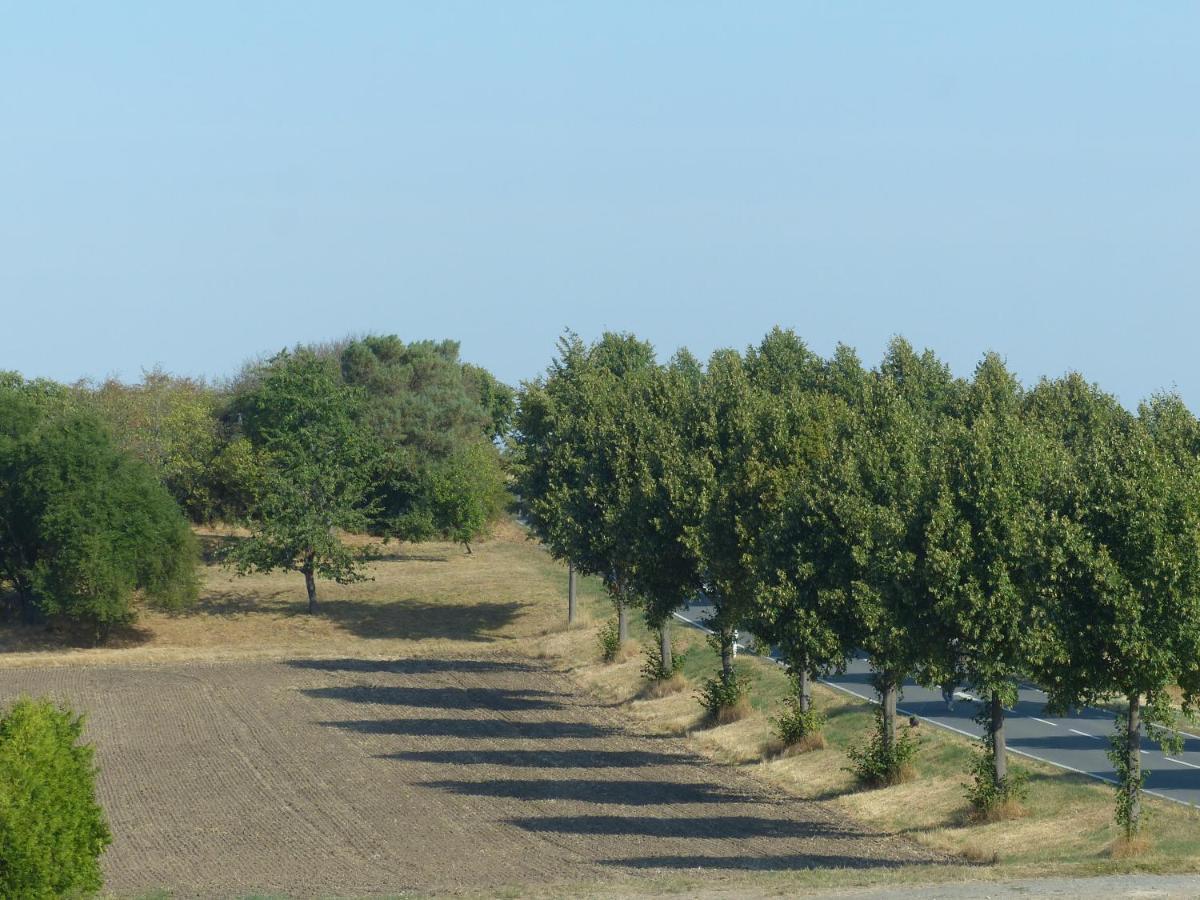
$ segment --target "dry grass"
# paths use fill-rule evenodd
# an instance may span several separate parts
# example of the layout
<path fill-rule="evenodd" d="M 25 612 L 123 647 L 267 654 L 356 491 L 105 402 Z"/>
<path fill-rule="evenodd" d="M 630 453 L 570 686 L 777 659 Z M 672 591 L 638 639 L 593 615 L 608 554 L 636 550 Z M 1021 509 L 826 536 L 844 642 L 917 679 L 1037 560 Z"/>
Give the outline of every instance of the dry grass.
<path fill-rule="evenodd" d="M 825 749 L 827 745 L 824 733 L 818 732 L 805 735 L 793 743 L 786 744 L 779 737 L 775 736 L 767 740 L 762 746 L 762 757 L 766 760 L 776 760 L 814 751 Z"/>
<path fill-rule="evenodd" d="M 980 810 L 973 807 L 968 810 L 965 815 L 966 824 L 987 824 L 1010 821 L 1023 818 L 1029 815 L 1029 810 L 1018 799 L 1011 798 L 984 810 Z"/>
<path fill-rule="evenodd" d="M 454 544 L 384 545 L 380 558 L 367 566 L 368 581 L 350 585 L 319 581 L 319 614 L 308 616 L 303 577 L 293 571 L 241 577 L 211 561 L 215 547 L 239 538 L 231 529 L 197 531 L 209 560 L 202 568 L 202 595 L 193 610 L 175 615 L 142 608 L 136 628 L 118 634 L 104 647 L 77 647 L 39 627 L 0 628 L 0 665 L 86 664 L 275 658 L 324 655 L 376 656 L 444 652 L 517 640 L 539 640 L 565 628 L 565 574 L 558 584 L 558 567 L 515 522 L 500 522 L 491 538 L 473 546 L 473 555 Z"/>
<path fill-rule="evenodd" d="M 688 691 L 691 685 L 685 677 L 679 672 L 674 672 L 669 678 L 652 680 L 646 684 L 639 694 L 640 699 L 660 699 Z"/>
<path fill-rule="evenodd" d="M 1131 836 L 1121 835 L 1112 842 L 1109 847 L 1109 856 L 1114 859 L 1139 859 L 1149 854 L 1153 848 L 1153 844 L 1146 836 L 1139 834 Z"/>
<path fill-rule="evenodd" d="M 752 715 L 754 711 L 748 696 L 742 695 L 735 703 L 718 707 L 711 716 L 713 722 L 717 727 L 730 725 L 743 720 Z"/>

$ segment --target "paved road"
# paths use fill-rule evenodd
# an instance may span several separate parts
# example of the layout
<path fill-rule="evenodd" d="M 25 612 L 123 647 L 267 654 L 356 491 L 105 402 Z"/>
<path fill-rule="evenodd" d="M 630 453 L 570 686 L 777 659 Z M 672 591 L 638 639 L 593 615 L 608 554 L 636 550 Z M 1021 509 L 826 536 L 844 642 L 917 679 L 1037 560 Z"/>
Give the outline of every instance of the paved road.
<path fill-rule="evenodd" d="M 1022 687 L 1016 707 L 1008 712 L 1006 723 L 1008 748 L 1013 752 L 1112 783 L 1117 779 L 1113 767 L 1106 755 L 1114 725 L 1114 713 L 1086 707 L 1069 716 L 1049 716 L 1045 710 L 1046 695 L 1034 687 Z M 1179 803 L 1200 807 L 1200 736 L 1185 733 L 1185 750 L 1178 756 L 1166 757 L 1157 746 L 1144 738 L 1142 748 L 1144 767 L 1150 771 L 1146 783 L 1147 792 Z M 904 685 L 899 709 L 902 713 L 972 737 L 981 737 L 982 729 L 973 719 L 980 706 L 969 691 L 957 690 L 953 710 L 944 701 L 940 691 L 923 688 L 910 681 Z M 876 699 L 867 659 L 853 659 L 845 673 L 820 679 L 829 686 L 875 703 Z M 711 606 L 694 605 L 676 614 L 683 622 L 700 627 L 713 611 Z"/>

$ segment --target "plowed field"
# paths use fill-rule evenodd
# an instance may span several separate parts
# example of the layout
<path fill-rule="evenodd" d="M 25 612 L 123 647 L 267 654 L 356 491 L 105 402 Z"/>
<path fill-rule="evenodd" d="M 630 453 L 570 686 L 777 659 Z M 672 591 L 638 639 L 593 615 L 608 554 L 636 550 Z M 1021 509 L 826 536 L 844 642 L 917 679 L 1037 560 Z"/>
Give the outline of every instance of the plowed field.
<path fill-rule="evenodd" d="M 116 836 L 105 862 L 109 890 L 121 896 L 165 889 L 179 896 L 231 897 L 255 893 L 296 896 L 340 896 L 493 890 L 503 886 L 611 882 L 663 871 L 895 866 L 933 860 L 904 840 L 874 835 L 836 819 L 822 804 L 779 798 L 733 770 L 696 758 L 677 738 L 641 737 L 622 730 L 618 714 L 574 692 L 565 677 L 536 662 L 481 653 L 470 657 L 390 661 L 320 660 L 129 666 L 0 669 L 0 701 L 21 693 L 54 695 L 89 713 L 89 737 L 97 745 L 101 796 Z"/>

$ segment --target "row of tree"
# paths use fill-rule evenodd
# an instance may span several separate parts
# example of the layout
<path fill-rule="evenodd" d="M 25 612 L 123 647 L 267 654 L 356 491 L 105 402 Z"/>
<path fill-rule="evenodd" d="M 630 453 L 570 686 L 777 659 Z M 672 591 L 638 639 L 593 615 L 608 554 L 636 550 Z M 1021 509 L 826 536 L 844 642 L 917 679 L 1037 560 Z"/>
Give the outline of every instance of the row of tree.
<path fill-rule="evenodd" d="M 881 701 L 878 727 L 858 762 L 881 782 L 896 778 L 913 746 L 896 722 L 897 693 L 908 676 L 930 685 L 971 684 L 981 693 L 987 737 L 972 796 L 982 807 L 1004 802 L 1021 789 L 1007 768 L 1003 721 L 1020 679 L 1036 679 L 1057 709 L 1118 698 L 1124 702 L 1112 753 L 1120 777 L 1117 817 L 1130 833 L 1139 828 L 1142 779 L 1139 753 L 1143 732 L 1172 745 L 1173 696 L 1191 711 L 1200 697 L 1200 425 L 1176 395 L 1157 395 L 1131 414 L 1112 396 L 1075 374 L 1024 389 L 997 355 L 985 355 L 971 379 L 959 379 L 933 355 L 896 339 L 877 368 L 867 370 L 848 347 L 821 359 L 791 332 L 776 330 L 747 352 L 719 351 L 704 365 L 685 351 L 660 366 L 650 345 L 629 335 L 608 334 L 590 346 L 568 334 L 545 375 L 522 388 L 512 444 L 523 514 L 545 544 L 575 569 L 604 578 L 626 637 L 628 612 L 635 605 L 660 633 L 665 667 L 670 672 L 669 624 L 673 610 L 697 595 L 712 601 L 721 668 L 708 690 L 720 703 L 734 702 L 742 690 L 732 664 L 734 631 L 746 626 L 783 651 L 796 681 L 800 730 L 819 726 L 809 700 L 809 677 L 841 667 L 858 650 L 869 655 Z"/>
<path fill-rule="evenodd" d="M 418 541 L 441 537 L 470 545 L 506 505 L 498 439 L 508 430 L 515 393 L 481 368 L 461 362 L 454 341 L 405 343 L 395 336 L 370 336 L 319 347 L 301 347 L 246 366 L 237 379 L 215 386 L 154 371 L 136 386 L 110 382 L 69 386 L 0 373 L 0 600 L 6 583 L 19 613 L 80 621 L 99 634 L 133 619 L 135 596 L 174 609 L 196 597 L 196 543 L 187 524 L 219 521 L 246 526 L 251 535 L 229 549 L 228 562 L 243 572 L 293 568 L 305 576 L 311 611 L 316 605 L 316 578 L 356 581 L 366 560 L 343 542 L 345 532 L 366 532 L 379 538 Z"/>

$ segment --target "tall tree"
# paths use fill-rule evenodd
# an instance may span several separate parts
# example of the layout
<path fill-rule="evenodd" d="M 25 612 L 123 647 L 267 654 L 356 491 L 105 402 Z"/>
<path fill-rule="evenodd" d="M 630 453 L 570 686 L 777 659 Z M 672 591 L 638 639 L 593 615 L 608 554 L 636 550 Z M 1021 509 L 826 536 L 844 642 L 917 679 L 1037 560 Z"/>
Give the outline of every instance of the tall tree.
<path fill-rule="evenodd" d="M 629 607 L 637 600 L 629 575 L 631 565 L 627 547 L 610 527 L 619 504 L 615 468 L 623 435 L 619 426 L 620 394 L 630 376 L 655 367 L 653 347 L 629 335 L 608 333 L 590 347 L 571 333 L 560 339 L 558 354 L 544 377 L 522 386 L 514 436 L 514 472 L 522 510 L 532 529 L 555 556 L 568 562 L 579 572 L 603 578 L 617 611 L 620 640 L 627 640 Z"/>
<path fill-rule="evenodd" d="M 333 361 L 308 350 L 282 352 L 249 374 L 231 406 L 259 460 L 260 482 L 251 500 L 247 522 L 251 535 L 231 548 L 227 559 L 242 573 L 283 569 L 299 571 L 304 577 L 310 614 L 317 610 L 317 577 L 348 583 L 362 579 L 362 557 L 343 541 L 342 532 L 362 532 L 368 524 L 370 509 L 365 498 L 372 479 L 373 435 L 366 419 L 367 405 L 362 389 L 344 384 Z"/>
<path fill-rule="evenodd" d="M 848 582 L 843 549 L 835 534 L 827 529 L 821 516 L 828 501 L 821 474 L 833 456 L 839 425 L 848 413 L 847 403 L 860 391 L 864 374 L 853 352 L 843 346 L 828 364 L 819 360 L 790 335 L 799 346 L 787 353 L 771 352 L 775 360 L 791 359 L 787 376 L 774 379 L 761 412 L 763 421 L 759 428 L 770 451 L 765 459 L 760 492 L 760 535 L 754 565 L 758 583 L 753 613 L 754 631 L 780 650 L 788 665 L 796 688 L 795 704 L 802 727 L 815 727 L 809 680 L 820 672 L 841 668 L 854 649 L 856 631 L 842 587 Z"/>
<path fill-rule="evenodd" d="M 1200 426 L 1176 396 L 1158 396 L 1131 415 L 1113 398 L 1074 374 L 1057 382 L 1043 382 L 1032 394 L 1031 407 L 1042 427 L 1062 441 L 1072 462 L 1072 475 L 1057 498 L 1052 616 L 1056 626 L 1055 652 L 1048 655 L 1041 677 L 1055 707 L 1089 703 L 1115 693 L 1126 699 L 1126 714 L 1118 720 L 1111 754 L 1119 776 L 1117 817 L 1129 837 L 1140 829 L 1143 773 L 1139 756 L 1144 728 L 1169 751 L 1178 746 L 1179 735 L 1169 730 L 1172 717 L 1169 690 L 1178 685 L 1187 708 L 1196 709 L 1200 688 Z"/>
<path fill-rule="evenodd" d="M 982 766 L 977 767 L 972 797 L 978 806 L 990 809 L 1013 797 L 1015 785 L 1008 773 L 1003 710 L 1016 702 L 1016 678 L 1034 672 L 1037 660 L 1052 651 L 1053 630 L 1045 600 L 1046 560 L 1051 552 L 1047 498 L 1062 474 L 1061 455 L 1043 433 L 1029 425 L 1024 414 L 1024 390 L 997 355 L 987 354 L 977 368 L 958 415 L 947 424 L 945 466 L 928 532 L 926 563 L 933 606 L 929 625 L 944 653 L 937 667 L 947 681 L 972 683 L 983 698 L 980 719 L 986 728 Z"/>
<path fill-rule="evenodd" d="M 875 742 L 884 764 L 877 777 L 888 782 L 900 776 L 895 709 L 904 677 L 927 668 L 937 651 L 929 626 L 930 596 L 924 559 L 927 531 L 933 511 L 946 423 L 962 386 L 930 351 L 918 355 L 907 342 L 895 338 L 878 370 L 863 382 L 861 394 L 841 422 L 833 450 L 821 474 L 825 498 L 817 527 L 825 529 L 838 559 L 830 561 L 831 569 L 845 580 L 826 594 L 829 602 L 852 611 L 846 619 L 854 624 L 853 642 L 868 654 L 874 671 L 873 680 L 882 702 Z"/>

